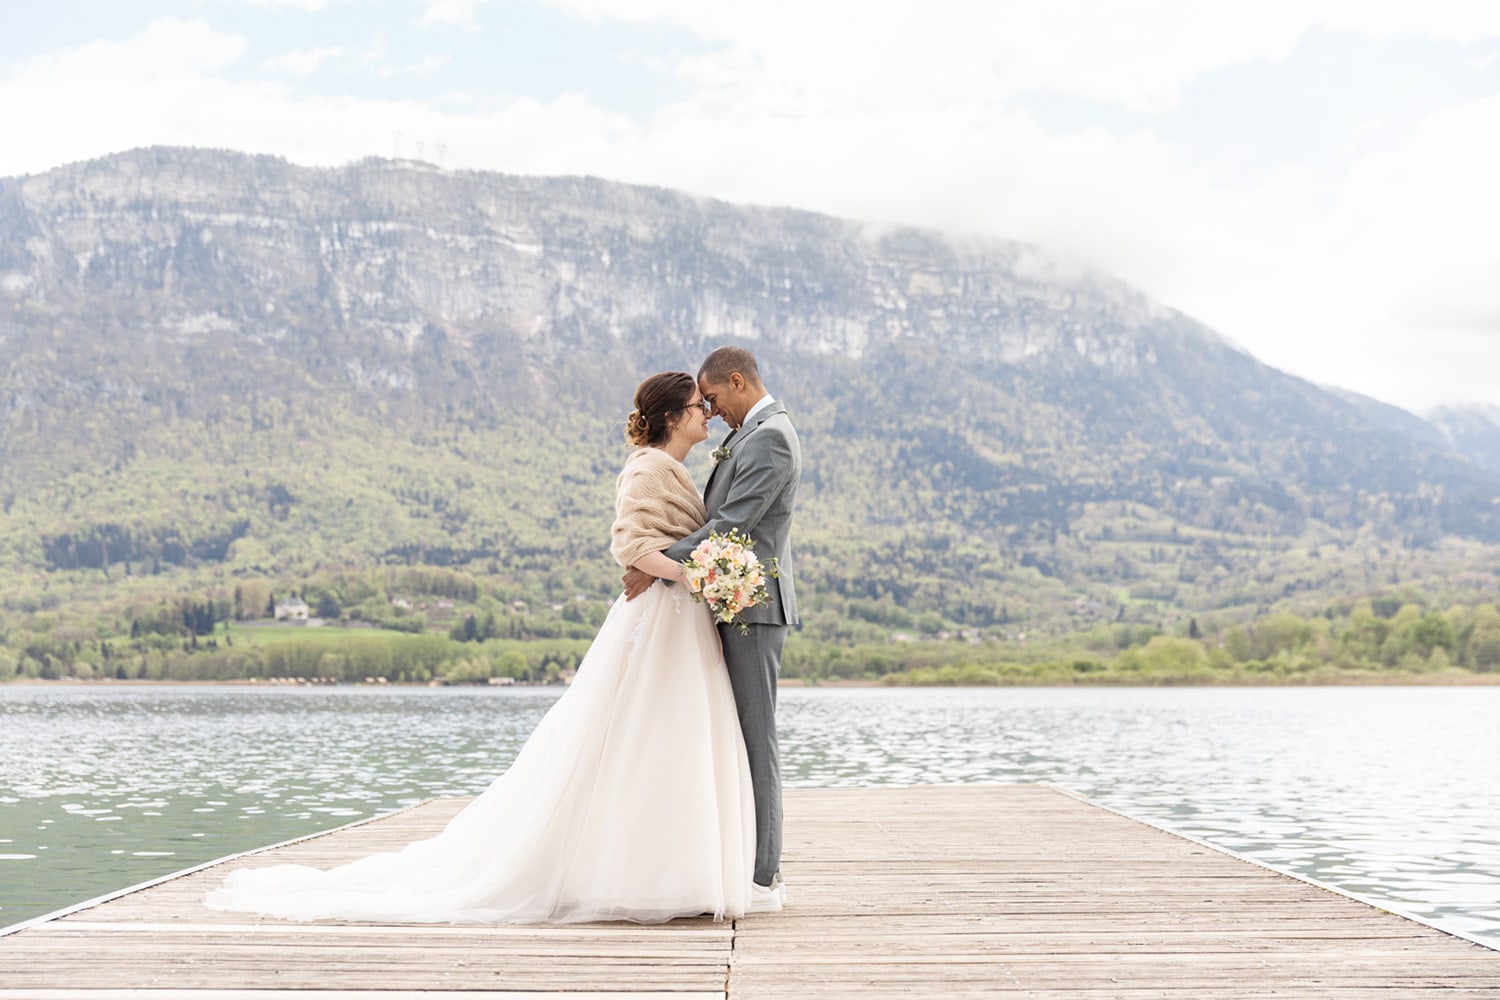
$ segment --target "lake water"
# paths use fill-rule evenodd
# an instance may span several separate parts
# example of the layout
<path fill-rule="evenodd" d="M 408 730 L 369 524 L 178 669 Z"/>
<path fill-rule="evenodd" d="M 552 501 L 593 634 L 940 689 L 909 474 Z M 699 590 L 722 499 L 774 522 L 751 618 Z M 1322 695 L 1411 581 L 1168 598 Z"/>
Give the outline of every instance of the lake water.
<path fill-rule="evenodd" d="M 1500 948 L 1500 687 L 1479 688 L 1133 689 L 790 689 L 781 693 L 780 725 L 786 783 L 800 787 L 1046 781 L 1112 808 L 1355 894 Z M 545 689 L 142 687 L 86 685 L 0 687 L 0 925 L 10 924 L 207 860 L 337 825 L 431 797 L 476 794 L 505 766 L 560 691 Z"/>

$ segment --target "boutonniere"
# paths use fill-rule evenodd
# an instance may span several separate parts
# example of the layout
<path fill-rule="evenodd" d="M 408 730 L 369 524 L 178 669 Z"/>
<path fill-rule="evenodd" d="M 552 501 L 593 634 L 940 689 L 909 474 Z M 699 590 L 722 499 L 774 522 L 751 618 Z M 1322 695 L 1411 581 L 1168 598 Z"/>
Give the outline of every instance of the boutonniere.
<path fill-rule="evenodd" d="M 730 448 L 725 444 L 721 444 L 718 448 L 714 449 L 711 456 L 715 465 L 729 458 L 732 453 Z"/>

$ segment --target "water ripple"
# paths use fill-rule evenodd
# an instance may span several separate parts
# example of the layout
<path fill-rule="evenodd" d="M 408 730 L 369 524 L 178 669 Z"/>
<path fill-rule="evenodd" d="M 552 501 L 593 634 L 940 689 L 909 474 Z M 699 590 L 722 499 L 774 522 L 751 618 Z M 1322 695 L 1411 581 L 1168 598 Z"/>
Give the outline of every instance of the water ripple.
<path fill-rule="evenodd" d="M 1500 945 L 1500 745 L 1491 732 L 1500 711 L 1500 688 L 1215 689 L 785 690 L 779 711 L 784 777 L 791 786 L 818 787 L 990 782 L 1044 782 L 1066 787 L 1112 808 Z M 0 925 L 212 858 L 323 829 L 434 796 L 474 795 L 507 765 L 559 692 L 534 689 L 199 688 L 194 687 L 0 687 Z"/>

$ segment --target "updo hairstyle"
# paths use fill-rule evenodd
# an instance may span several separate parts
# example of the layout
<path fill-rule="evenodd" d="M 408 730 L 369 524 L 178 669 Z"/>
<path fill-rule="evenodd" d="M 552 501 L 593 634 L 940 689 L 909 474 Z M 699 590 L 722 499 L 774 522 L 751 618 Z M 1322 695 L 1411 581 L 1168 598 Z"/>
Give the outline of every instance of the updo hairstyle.
<path fill-rule="evenodd" d="M 665 443 L 671 433 L 668 418 L 681 413 L 692 398 L 697 387 L 695 377 L 685 372 L 663 372 L 651 376 L 641 383 L 634 396 L 634 408 L 627 418 L 625 437 L 634 446 L 656 446 Z"/>

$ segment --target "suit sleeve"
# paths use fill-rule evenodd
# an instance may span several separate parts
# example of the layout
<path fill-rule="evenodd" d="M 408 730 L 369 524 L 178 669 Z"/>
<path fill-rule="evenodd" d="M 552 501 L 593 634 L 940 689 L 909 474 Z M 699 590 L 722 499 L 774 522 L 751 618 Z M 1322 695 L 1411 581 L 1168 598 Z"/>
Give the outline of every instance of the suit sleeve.
<path fill-rule="evenodd" d="M 748 535 L 754 530 L 791 478 L 794 464 L 790 443 L 784 435 L 772 432 L 759 432 L 747 438 L 726 498 L 715 515 L 702 528 L 668 548 L 668 555 L 675 559 L 685 559 L 696 545 L 711 533 L 727 534 L 732 528 Z"/>

